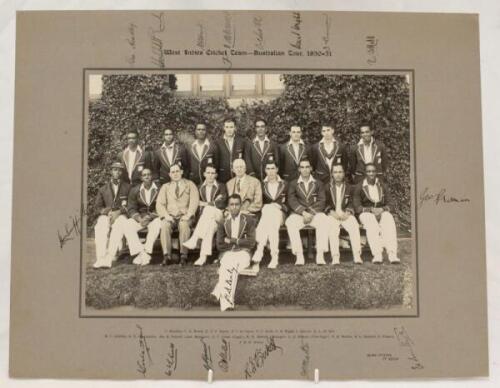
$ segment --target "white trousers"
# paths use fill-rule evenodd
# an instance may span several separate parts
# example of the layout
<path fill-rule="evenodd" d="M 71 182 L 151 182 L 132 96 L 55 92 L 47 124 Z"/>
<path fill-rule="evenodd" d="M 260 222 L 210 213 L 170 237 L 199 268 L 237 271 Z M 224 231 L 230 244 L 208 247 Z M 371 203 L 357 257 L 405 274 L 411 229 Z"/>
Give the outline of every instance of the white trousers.
<path fill-rule="evenodd" d="M 201 239 L 200 256 L 208 256 L 212 254 L 213 239 L 215 234 L 217 230 L 217 223 L 221 221 L 223 217 L 222 211 L 214 206 L 205 206 L 203 210 L 191 237 L 194 240 Z"/>
<path fill-rule="evenodd" d="M 288 233 L 290 240 L 292 252 L 294 255 L 303 254 L 303 248 L 300 236 L 300 230 L 306 226 L 302 215 L 293 213 L 287 218 L 286 223 Z M 328 249 L 328 230 L 330 223 L 325 213 L 316 213 L 309 225 L 315 228 L 316 232 L 316 248 L 317 252 L 322 253 L 326 252 Z"/>
<path fill-rule="evenodd" d="M 262 215 L 256 230 L 256 240 L 260 249 L 263 249 L 269 240 L 271 255 L 277 255 L 279 251 L 279 230 L 283 222 L 283 213 L 277 204 L 265 204 L 262 209 Z"/>
<path fill-rule="evenodd" d="M 342 221 L 336 219 L 332 216 L 328 216 L 330 223 L 329 239 L 331 255 L 339 255 L 339 240 L 340 228 L 341 226 L 348 232 L 350 240 L 351 247 L 354 258 L 359 257 L 361 253 L 361 244 L 359 224 L 354 216 L 350 215 L 346 220 Z"/>
<path fill-rule="evenodd" d="M 105 215 L 100 215 L 94 228 L 95 235 L 96 257 L 97 262 L 103 261 L 108 251 L 108 241 L 109 243 L 109 247 L 115 249 L 117 253 L 122 247 L 122 237 L 124 236 L 119 233 L 122 223 L 128 219 L 124 215 L 120 215 L 111 226 L 109 216 Z"/>
<path fill-rule="evenodd" d="M 239 272 L 250 265 L 251 258 L 249 252 L 244 250 L 239 251 L 228 251 L 223 254 L 220 262 L 220 266 L 218 272 L 219 276 L 219 280 L 212 293 L 220 302 L 221 312 L 229 308 L 234 308 L 234 299 L 238 276 Z"/>
<path fill-rule="evenodd" d="M 366 212 L 362 213 L 359 217 L 361 222 L 366 230 L 368 242 L 373 256 L 381 255 L 384 247 L 385 247 L 389 255 L 396 255 L 397 251 L 397 235 L 395 222 L 391 213 L 385 211 L 381 214 L 380 221 L 377 220 L 374 214 Z"/>
<path fill-rule="evenodd" d="M 131 256 L 137 255 L 139 253 L 143 251 L 149 254 L 152 254 L 153 248 L 154 243 L 158 237 L 160 233 L 161 227 L 161 221 L 159 217 L 157 217 L 150 222 L 147 226 L 148 231 L 145 244 L 141 243 L 139 238 L 138 233 L 144 227 L 139 223 L 133 219 L 128 219 L 123 225 L 123 234 L 124 234 L 128 244 Z"/>

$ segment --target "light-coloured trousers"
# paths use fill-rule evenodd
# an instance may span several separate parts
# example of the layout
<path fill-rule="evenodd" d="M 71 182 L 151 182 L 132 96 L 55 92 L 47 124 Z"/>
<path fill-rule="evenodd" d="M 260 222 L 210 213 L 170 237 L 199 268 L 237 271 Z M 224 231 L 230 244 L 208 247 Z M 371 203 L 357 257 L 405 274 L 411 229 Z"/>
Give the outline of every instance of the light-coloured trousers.
<path fill-rule="evenodd" d="M 294 213 L 289 216 L 286 221 L 286 225 L 291 245 L 292 252 L 294 255 L 303 254 L 303 248 L 300 236 L 300 230 L 307 225 L 314 227 L 316 231 L 316 248 L 317 252 L 325 253 L 328 249 L 328 230 L 330 223 L 328 217 L 323 213 L 316 213 L 309 224 L 305 224 L 302 215 L 296 214 Z"/>
<path fill-rule="evenodd" d="M 239 251 L 226 251 L 220 260 L 220 266 L 218 272 L 219 276 L 219 280 L 212 293 L 214 295 L 219 299 L 221 310 L 224 311 L 229 307 L 234 308 L 234 301 L 235 293 L 239 272 L 250 265 L 251 258 L 249 252 L 245 250 L 241 250 Z"/>
<path fill-rule="evenodd" d="M 330 222 L 329 231 L 329 239 L 330 249 L 331 255 L 339 255 L 339 240 L 340 228 L 341 226 L 348 232 L 352 251 L 354 258 L 360 256 L 361 252 L 361 244 L 359 224 L 354 216 L 350 215 L 346 220 L 342 221 L 336 219 L 332 216 L 328 216 Z"/>
<path fill-rule="evenodd" d="M 366 230 L 367 238 L 371 251 L 372 255 L 375 256 L 382 254 L 383 248 L 385 247 L 388 254 L 397 254 L 397 235 L 395 222 L 391 213 L 385 211 L 381 214 L 380 221 L 377 221 L 376 217 L 373 213 L 364 212 L 360 214 L 359 218 Z"/>
<path fill-rule="evenodd" d="M 148 230 L 145 244 L 141 243 L 137 232 L 144 228 L 141 224 L 133 219 L 128 219 L 124 224 L 123 232 L 127 241 L 129 248 L 131 257 L 132 256 L 136 255 L 144 250 L 147 254 L 152 254 L 153 250 L 153 246 L 160 233 L 161 225 L 161 221 L 158 217 L 149 222 L 147 226 L 147 230 Z"/>
<path fill-rule="evenodd" d="M 184 242 L 188 240 L 191 234 L 191 228 L 192 218 L 186 221 L 178 219 L 176 219 L 173 221 L 162 220 L 161 225 L 160 239 L 163 252 L 165 254 L 171 255 L 172 251 L 172 230 L 176 223 L 179 233 L 179 250 L 181 254 L 187 254 L 189 249 L 182 245 Z"/>
<path fill-rule="evenodd" d="M 121 232 L 121 224 L 128 219 L 123 215 L 118 216 L 111 226 L 109 216 L 105 215 L 100 215 L 94 228 L 95 237 L 96 257 L 98 262 L 104 259 L 108 250 L 108 243 L 109 245 L 109 250 L 114 249 L 116 254 L 122 247 L 123 243 L 122 239 L 123 235 Z"/>
<path fill-rule="evenodd" d="M 197 239 L 201 239 L 200 256 L 208 256 L 212 254 L 213 239 L 215 234 L 217 230 L 217 223 L 221 221 L 223 217 L 222 211 L 214 206 L 205 206 L 202 211 L 192 235 L 192 238 Z"/>
<path fill-rule="evenodd" d="M 268 240 L 269 241 L 271 254 L 274 255 L 278 254 L 279 250 L 279 231 L 284 219 L 284 215 L 279 206 L 272 204 L 265 204 L 262 209 L 262 215 L 256 230 L 256 241 L 261 246 L 265 246 Z"/>

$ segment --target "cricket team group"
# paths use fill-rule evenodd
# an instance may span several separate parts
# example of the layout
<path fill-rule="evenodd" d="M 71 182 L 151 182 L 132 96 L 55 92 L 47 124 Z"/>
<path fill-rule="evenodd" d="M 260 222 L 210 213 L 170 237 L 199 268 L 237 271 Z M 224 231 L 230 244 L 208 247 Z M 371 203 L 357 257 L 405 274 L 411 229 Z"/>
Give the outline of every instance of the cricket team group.
<path fill-rule="evenodd" d="M 268 267 L 275 269 L 279 263 L 279 229 L 285 224 L 296 266 L 305 264 L 300 230 L 307 226 L 314 227 L 316 236 L 316 265 L 326 265 L 324 254 L 330 250 L 333 265 L 340 264 L 339 237 L 341 227 L 349 234 L 354 263 L 362 265 L 360 224 L 364 227 L 372 255 L 371 263 L 382 263 L 384 248 L 390 263 L 400 263 L 397 253 L 397 235 L 391 198 L 386 179 L 387 156 L 385 146 L 374 138 L 372 126 L 364 123 L 359 126 L 359 142 L 350 147 L 335 139 L 335 125 L 327 123 L 320 127 L 322 139 L 311 146 L 303 142 L 301 126 L 290 126 L 290 140 L 280 145 L 269 139 L 265 119 L 255 119 L 255 136 L 251 141 L 238 135 L 235 120 L 227 117 L 223 125 L 223 136 L 216 140 L 208 138 L 206 123 L 196 124 L 194 141 L 188 146 L 179 143 L 172 128 L 163 129 L 163 145 L 151 151 L 140 146 L 138 133 L 132 130 L 127 133 L 127 145 L 111 166 L 110 180 L 99 189 L 96 200 L 98 215 L 94 229 L 96 254 L 95 268 L 111 268 L 126 240 L 134 265 L 146 265 L 150 263 L 155 241 L 160 238 L 163 255 L 161 265 L 188 264 L 188 251 L 199 248 L 199 257 L 193 264 L 202 267 L 214 252 L 213 239 L 219 256 L 219 280 L 212 293 L 220 301 L 221 311 L 234 307 L 234 296 L 238 274 L 253 263 L 260 263 L 268 246 L 271 258 Z M 178 233 L 179 255 L 172 254 L 172 233 Z"/>

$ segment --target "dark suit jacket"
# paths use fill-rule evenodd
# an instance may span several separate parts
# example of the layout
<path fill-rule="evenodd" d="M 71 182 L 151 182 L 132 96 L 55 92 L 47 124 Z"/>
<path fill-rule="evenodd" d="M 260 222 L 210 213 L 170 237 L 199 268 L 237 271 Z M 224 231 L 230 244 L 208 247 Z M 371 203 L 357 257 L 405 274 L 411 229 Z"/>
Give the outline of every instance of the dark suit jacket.
<path fill-rule="evenodd" d="M 212 191 L 211 200 L 208 204 L 216 207 L 222 210 L 226 208 L 227 204 L 227 199 L 228 195 L 227 190 L 225 185 L 217 181 L 217 189 L 213 193 Z M 199 186 L 200 201 L 207 202 L 206 189 L 205 183 Z"/>
<path fill-rule="evenodd" d="M 231 218 L 229 217 L 219 224 L 218 227 L 216 239 L 216 245 L 219 252 L 232 251 L 238 251 L 243 250 L 250 251 L 256 246 L 255 231 L 256 227 L 254 217 L 240 213 L 240 227 L 237 240 L 228 244 L 224 240 L 226 237 L 231 239 Z"/>
<path fill-rule="evenodd" d="M 143 168 L 147 168 L 153 171 L 153 161 L 152 152 L 148 151 L 141 147 L 141 151 L 137 152 L 132 174 L 132 178 L 130 181 L 128 174 L 128 169 L 124 167 L 122 174 L 122 181 L 134 186 L 142 183 L 141 176 Z M 128 147 L 118 154 L 118 160 L 122 162 L 128 168 Z"/>
<path fill-rule="evenodd" d="M 265 164 L 270 157 L 272 156 L 275 162 L 279 166 L 280 161 L 279 158 L 279 148 L 277 144 L 272 140 L 266 141 L 263 150 L 260 149 L 259 142 L 254 140 L 249 143 L 249 149 L 248 158 L 250 162 L 251 166 L 251 173 L 249 174 L 255 177 L 261 181 L 263 181 L 266 176 L 265 171 Z"/>
<path fill-rule="evenodd" d="M 262 182 L 263 204 L 277 203 L 280 207 L 283 212 L 288 213 L 287 198 L 288 183 L 282 179 L 279 183 L 277 193 L 274 199 L 268 189 L 268 182 Z"/>
<path fill-rule="evenodd" d="M 342 210 L 350 213 L 354 215 L 355 214 L 353 201 L 355 186 L 348 183 L 344 181 L 344 185 L 341 197 L 341 206 Z M 328 185 L 325 185 L 326 205 L 325 213 L 336 209 L 336 200 L 337 202 L 336 193 L 336 187 L 335 183 L 332 179 Z"/>
<path fill-rule="evenodd" d="M 165 148 L 162 146 L 155 150 L 153 154 L 153 179 L 158 182 L 160 186 L 164 183 L 166 183 L 170 181 L 169 173 L 171 165 L 169 162 Z M 172 164 L 181 163 L 182 165 L 185 177 L 186 177 L 189 172 L 189 158 L 186 150 L 184 146 L 176 142 L 173 144 Z"/>
<path fill-rule="evenodd" d="M 357 182 L 364 177 L 365 173 L 365 163 L 363 151 L 363 145 L 357 144 L 351 148 L 349 166 L 350 164 L 351 175 L 353 176 L 353 180 Z M 386 147 L 382 143 L 378 141 L 374 141 L 372 145 L 372 149 L 373 161 L 376 166 L 379 177 L 383 177 L 385 174 L 387 166 L 387 162 Z"/>
<path fill-rule="evenodd" d="M 383 208 L 387 211 L 391 211 L 393 208 L 392 201 L 392 197 L 387 185 L 383 182 L 378 179 L 376 185 L 379 192 L 380 201 L 378 202 L 373 201 L 370 197 L 367 185 L 363 185 L 364 181 L 363 179 L 355 188 L 353 201 L 356 214 L 359 214 L 365 211 L 370 211 L 372 207 Z"/>
<path fill-rule="evenodd" d="M 328 155 L 333 158 L 332 166 L 339 163 L 343 165 L 347 177 L 349 174 L 348 165 L 349 153 L 347 148 L 340 141 L 335 141 L 333 149 L 329 155 L 325 149 L 324 145 L 320 142 L 316 143 L 312 146 L 310 151 L 312 164 L 314 169 L 314 174 L 316 178 L 322 181 L 322 183 L 326 184 L 330 182 L 332 172 L 329 167 L 327 160 Z"/>
<path fill-rule="evenodd" d="M 230 152 L 227 142 L 222 136 L 217 142 L 217 146 L 219 159 L 218 180 L 223 183 L 225 183 L 235 176 L 232 170 L 232 164 L 235 159 L 241 159 L 245 160 L 247 168 L 246 170 L 249 175 L 252 171 L 252 167 L 248 157 L 249 151 L 249 145 L 246 139 L 240 136 L 235 135 L 233 142 L 232 152 Z"/>
<path fill-rule="evenodd" d="M 121 210 L 124 215 L 127 208 L 128 196 L 130 188 L 129 184 L 123 182 L 119 182 L 117 195 L 115 196 L 113 191 L 111 182 L 108 182 L 99 189 L 97 194 L 96 201 L 96 208 L 100 215 L 105 215 L 110 210 L 116 211 L 117 210 Z"/>
<path fill-rule="evenodd" d="M 279 153 L 280 159 L 280 174 L 281 178 L 288 182 L 298 178 L 299 174 L 299 165 L 300 159 L 305 157 L 309 158 L 310 154 L 310 147 L 306 144 L 300 146 L 300 154 L 298 159 L 295 158 L 293 150 L 293 146 L 288 142 L 281 145 Z"/>
<path fill-rule="evenodd" d="M 299 185 L 298 179 L 290 182 L 288 189 L 288 205 L 292 211 L 300 215 L 304 210 L 314 214 L 325 211 L 326 199 L 324 185 L 318 180 L 313 180 L 313 187 L 306 195 L 305 187 L 302 182 Z"/>
<path fill-rule="evenodd" d="M 141 217 L 147 214 L 151 214 L 156 215 L 156 201 L 159 191 L 157 186 L 153 189 L 152 196 L 152 200 L 149 205 L 146 203 L 144 194 L 142 189 L 142 184 L 137 186 L 133 187 L 130 191 L 128 199 L 128 213 L 129 217 L 137 220 L 137 217 Z"/>
<path fill-rule="evenodd" d="M 194 141 L 188 148 L 188 158 L 189 174 L 184 173 L 184 177 L 192 181 L 197 185 L 200 185 L 205 179 L 203 175 L 206 165 L 210 163 L 214 165 L 218 170 L 219 166 L 219 160 L 218 149 L 214 141 L 209 140 L 209 146 L 204 149 L 203 153 L 200 158 L 197 154 L 194 149 Z"/>

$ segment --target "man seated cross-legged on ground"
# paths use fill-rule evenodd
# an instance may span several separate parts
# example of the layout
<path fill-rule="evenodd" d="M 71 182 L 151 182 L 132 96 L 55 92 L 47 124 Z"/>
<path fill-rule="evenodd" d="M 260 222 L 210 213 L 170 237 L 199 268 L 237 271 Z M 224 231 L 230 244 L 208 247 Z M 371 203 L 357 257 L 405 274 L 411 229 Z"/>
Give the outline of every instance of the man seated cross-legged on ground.
<path fill-rule="evenodd" d="M 292 252 L 296 257 L 295 265 L 304 265 L 303 247 L 300 235 L 300 230 L 308 225 L 314 227 L 316 231 L 316 263 L 321 265 L 326 264 L 324 258 L 324 254 L 328 249 L 328 232 L 329 222 L 328 218 L 324 212 L 325 208 L 325 193 L 323 184 L 318 180 L 314 179 L 311 173 L 312 168 L 309 159 L 302 159 L 299 164 L 299 178 L 291 182 L 288 189 L 288 205 L 293 213 L 287 218 L 286 223 L 291 245 Z"/>
<path fill-rule="evenodd" d="M 196 226 L 190 239 L 184 242 L 183 245 L 190 250 L 195 249 L 199 240 L 201 240 L 200 254 L 199 259 L 195 261 L 194 265 L 201 266 L 205 264 L 208 256 L 212 255 L 213 238 L 217 230 L 217 223 L 222 222 L 223 216 L 222 212 L 226 207 L 227 197 L 227 193 L 225 185 L 216 181 L 217 174 L 216 167 L 212 164 L 208 164 L 205 168 L 204 174 L 205 180 L 199 188 L 199 193 L 200 199 L 199 206 L 200 214 Z"/>
<path fill-rule="evenodd" d="M 224 222 L 219 224 L 216 237 L 217 248 L 221 254 L 220 258 L 219 279 L 212 293 L 220 303 L 221 312 L 229 308 L 234 308 L 234 301 L 235 293 L 239 272 L 250 265 L 251 257 L 251 251 L 255 246 L 255 224 L 254 217 L 241 213 L 241 197 L 237 194 L 231 194 L 228 200 L 228 209 L 230 216 L 224 220 Z"/>
<path fill-rule="evenodd" d="M 382 253 L 385 246 L 390 263 L 399 263 L 400 259 L 397 256 L 397 233 L 394 218 L 390 212 L 392 209 L 392 200 L 391 195 L 386 184 L 377 178 L 377 169 L 374 164 L 370 163 L 365 165 L 366 178 L 357 185 L 354 194 L 354 205 L 356 213 L 359 214 L 359 219 L 365 228 L 369 245 L 373 256 L 372 262 L 379 264 L 383 261 Z"/>
<path fill-rule="evenodd" d="M 190 238 L 192 223 L 199 204 L 199 196 L 198 189 L 192 181 L 182 178 L 183 168 L 180 164 L 175 164 L 170 167 L 170 174 L 171 181 L 162 185 L 158 197 L 156 205 L 156 210 L 161 220 L 161 229 L 160 238 L 164 257 L 162 265 L 168 265 L 173 263 L 172 254 L 172 231 L 176 226 L 178 230 L 179 234 L 180 265 L 184 265 L 187 263 L 188 249 L 182 244 Z"/>
<path fill-rule="evenodd" d="M 332 259 L 332 265 L 340 264 L 339 242 L 340 228 L 341 226 L 348 232 L 354 260 L 355 264 L 362 264 L 361 253 L 360 234 L 359 225 L 356 219 L 353 205 L 354 187 L 346 182 L 345 177 L 345 170 L 343 164 L 333 164 L 332 171 L 332 179 L 330 183 L 325 186 L 326 191 L 327 205 L 326 212 L 330 221 L 329 232 L 329 240 Z"/>

